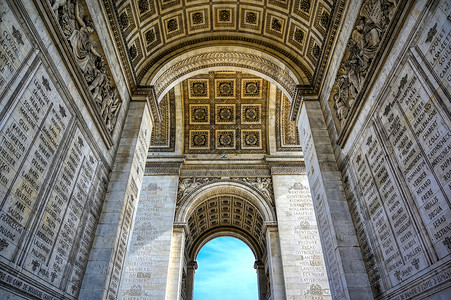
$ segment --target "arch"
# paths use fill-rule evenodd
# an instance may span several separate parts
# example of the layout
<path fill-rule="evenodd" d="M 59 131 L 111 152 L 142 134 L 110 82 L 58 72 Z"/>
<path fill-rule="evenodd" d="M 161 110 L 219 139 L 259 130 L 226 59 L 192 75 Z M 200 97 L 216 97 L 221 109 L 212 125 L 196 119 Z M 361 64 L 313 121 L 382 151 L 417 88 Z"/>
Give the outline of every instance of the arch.
<path fill-rule="evenodd" d="M 248 246 L 253 253 L 256 261 L 261 260 L 263 254 L 257 242 L 247 233 L 243 231 L 236 228 L 228 227 L 220 227 L 207 232 L 198 239 L 197 243 L 192 245 L 190 253 L 188 253 L 188 256 L 191 261 L 196 261 L 198 255 L 200 251 L 207 243 L 216 238 L 221 237 L 227 236 L 237 238 Z"/>
<path fill-rule="evenodd" d="M 187 283 L 182 288 L 188 299 L 192 299 L 194 284 L 194 274 L 197 267 L 196 258 L 203 246 L 213 239 L 222 236 L 229 236 L 237 238 L 246 244 L 254 254 L 255 262 L 254 267 L 257 271 L 258 291 L 261 300 L 267 296 L 269 278 L 265 273 L 268 251 L 268 243 L 266 235 L 267 226 L 275 224 L 276 220 L 275 211 L 270 199 L 268 199 L 254 187 L 241 182 L 230 180 L 220 180 L 196 187 L 193 191 L 187 191 L 186 195 L 181 196 L 175 216 L 175 224 L 183 225 L 185 229 L 185 238 L 184 249 L 187 260 L 185 264 Z"/>
<path fill-rule="evenodd" d="M 175 223 L 183 224 L 187 222 L 187 217 L 192 210 L 200 203 L 213 196 L 220 195 L 228 195 L 241 197 L 245 198 L 255 206 L 258 208 L 262 215 L 265 223 L 272 223 L 276 222 L 276 215 L 274 209 L 269 204 L 267 199 L 253 188 L 239 182 L 226 180 L 221 180 L 221 181 L 210 183 L 197 189 L 180 199 L 180 203 L 178 204 L 178 208 L 175 215 Z"/>
<path fill-rule="evenodd" d="M 274 56 L 259 50 L 252 49 L 241 46 L 212 46 L 199 49 L 194 49 L 167 59 L 158 70 L 149 71 L 141 82 L 145 85 L 154 86 L 158 101 L 173 87 L 180 82 L 195 75 L 211 71 L 223 71 L 225 66 L 230 71 L 241 71 L 256 75 L 274 84 L 282 90 L 287 96 L 291 102 L 296 86 L 302 84 L 308 84 L 308 78 L 303 72 L 293 70 L 282 60 Z"/>

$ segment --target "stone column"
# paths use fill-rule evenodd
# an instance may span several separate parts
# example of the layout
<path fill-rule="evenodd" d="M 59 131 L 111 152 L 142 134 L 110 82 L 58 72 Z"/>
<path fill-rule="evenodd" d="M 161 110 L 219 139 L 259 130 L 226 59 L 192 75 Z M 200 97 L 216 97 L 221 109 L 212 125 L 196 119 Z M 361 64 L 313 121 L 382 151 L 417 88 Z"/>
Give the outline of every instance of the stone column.
<path fill-rule="evenodd" d="M 170 274 L 171 262 L 170 258 L 177 255 L 172 252 L 171 247 L 177 253 L 177 247 L 183 246 L 183 238 L 173 233 L 173 223 L 177 197 L 178 175 L 182 158 L 178 157 L 166 158 L 150 156 L 147 160 L 136 217 L 131 238 L 130 249 L 127 254 L 118 297 L 123 298 L 138 296 L 153 299 L 167 299 L 168 284 L 172 279 Z"/>
<path fill-rule="evenodd" d="M 139 196 L 139 192 L 144 172 L 147 150 L 149 146 L 152 124 L 146 102 L 131 101 L 128 114 L 121 139 L 103 208 L 100 218 L 79 297 L 79 299 L 109 299 L 118 297 L 119 282 L 122 272 L 124 259 L 127 252 L 127 247 Z"/>
<path fill-rule="evenodd" d="M 307 298 L 331 299 L 329 286 L 326 271 L 313 204 L 304 163 L 302 157 L 285 156 L 267 156 L 266 161 L 270 163 L 273 183 L 275 202 L 281 249 L 281 255 L 284 273 L 284 277 L 287 299 L 299 299 L 300 294 Z"/>
<path fill-rule="evenodd" d="M 267 257 L 270 283 L 271 299 L 278 300 L 286 300 L 286 295 L 284 277 L 284 273 L 281 255 L 281 251 L 279 237 L 279 233 L 276 225 L 267 225 L 266 238 L 267 236 Z"/>
<path fill-rule="evenodd" d="M 254 268 L 256 269 L 258 283 L 259 299 L 264 300 L 262 299 L 266 299 L 267 291 L 266 292 L 268 281 L 268 280 L 266 276 L 265 267 L 264 263 L 260 261 L 256 261 L 254 264 Z"/>
<path fill-rule="evenodd" d="M 187 268 L 186 284 L 186 288 L 187 294 L 186 293 L 187 298 L 185 299 L 190 300 L 194 299 L 193 298 L 194 290 L 194 284 L 195 272 L 198 267 L 198 265 L 196 261 L 195 261 L 188 263 Z"/>
<path fill-rule="evenodd" d="M 355 231 L 351 218 L 348 205 L 343 192 L 341 177 L 335 158 L 319 101 L 306 101 L 302 102 L 299 124 L 299 129 L 308 177 L 321 239 L 322 247 L 325 251 L 325 258 L 331 293 L 334 299 L 373 299 L 372 294 Z"/>
<path fill-rule="evenodd" d="M 185 236 L 185 225 L 174 225 L 170 255 L 169 270 L 166 292 L 166 300 L 176 300 L 180 299 L 182 284 L 182 280 L 184 260 Z"/>

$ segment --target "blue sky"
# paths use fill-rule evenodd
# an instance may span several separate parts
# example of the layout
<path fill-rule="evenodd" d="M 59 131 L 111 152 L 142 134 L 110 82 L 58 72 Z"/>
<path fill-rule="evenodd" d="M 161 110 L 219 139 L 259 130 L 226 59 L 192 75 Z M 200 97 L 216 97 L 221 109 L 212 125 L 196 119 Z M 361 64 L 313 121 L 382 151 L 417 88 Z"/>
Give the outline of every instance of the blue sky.
<path fill-rule="evenodd" d="M 198 268 L 195 273 L 194 300 L 258 300 L 257 281 L 257 276 L 256 271 L 253 267 L 255 259 L 253 254 L 249 247 L 244 243 L 237 239 L 229 237 L 221 237 L 213 240 L 206 244 L 201 250 L 197 258 Z"/>

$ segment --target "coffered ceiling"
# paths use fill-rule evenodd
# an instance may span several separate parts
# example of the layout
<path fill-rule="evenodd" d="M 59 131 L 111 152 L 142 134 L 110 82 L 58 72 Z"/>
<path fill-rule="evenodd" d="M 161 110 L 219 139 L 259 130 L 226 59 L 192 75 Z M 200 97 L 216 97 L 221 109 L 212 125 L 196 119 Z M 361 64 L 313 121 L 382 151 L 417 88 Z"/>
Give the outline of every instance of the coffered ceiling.
<path fill-rule="evenodd" d="M 292 70 L 303 84 L 311 84 L 321 75 L 323 56 L 328 53 L 326 42 L 332 38 L 330 32 L 335 33 L 337 20 L 341 15 L 337 10 L 335 0 L 253 0 L 229 1 L 177 0 L 123 0 L 114 2 L 109 17 L 112 25 L 116 25 L 119 33 L 115 38 L 121 43 L 123 56 L 128 59 L 129 75 L 138 88 L 149 82 L 148 78 L 157 72 L 169 60 L 186 52 L 213 45 L 234 45 L 246 47 L 251 54 L 253 49 L 272 55 Z M 110 8 L 109 0 L 104 0 L 106 8 Z"/>
<path fill-rule="evenodd" d="M 182 83 L 184 104 L 185 142 L 185 153 L 267 153 L 267 112 L 269 83 L 265 80 L 248 74 L 237 72 L 210 72 L 212 73 L 197 76 L 186 80 Z"/>

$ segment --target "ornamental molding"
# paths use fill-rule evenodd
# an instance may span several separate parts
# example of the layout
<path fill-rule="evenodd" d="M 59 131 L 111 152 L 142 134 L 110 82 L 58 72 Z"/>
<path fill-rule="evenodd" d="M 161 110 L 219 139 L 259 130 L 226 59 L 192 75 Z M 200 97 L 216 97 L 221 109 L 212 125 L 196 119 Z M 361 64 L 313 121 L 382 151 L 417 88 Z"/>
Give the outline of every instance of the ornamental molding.
<path fill-rule="evenodd" d="M 186 77 L 190 74 L 200 70 L 216 67 L 234 67 L 252 70 L 278 84 L 283 91 L 287 93 L 287 96 L 292 97 L 298 82 L 294 74 L 290 71 L 284 69 L 263 56 L 235 51 L 214 51 L 214 52 L 195 54 L 187 58 L 180 60 L 165 70 L 158 72 L 152 81 L 158 100 L 175 84 Z"/>

